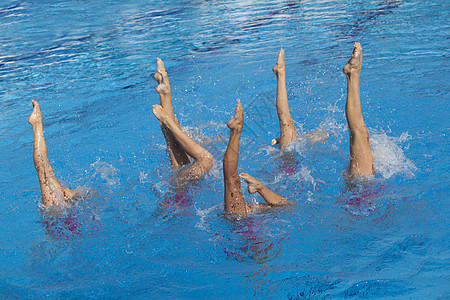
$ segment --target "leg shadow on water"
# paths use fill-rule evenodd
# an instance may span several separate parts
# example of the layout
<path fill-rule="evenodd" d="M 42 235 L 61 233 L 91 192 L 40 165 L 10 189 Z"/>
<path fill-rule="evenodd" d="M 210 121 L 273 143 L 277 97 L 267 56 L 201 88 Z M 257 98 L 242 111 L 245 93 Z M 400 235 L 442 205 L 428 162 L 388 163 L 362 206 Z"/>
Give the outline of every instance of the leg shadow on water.
<path fill-rule="evenodd" d="M 186 186 L 182 187 L 178 187 L 172 190 L 167 192 L 158 200 L 159 204 L 155 213 L 159 217 L 165 219 L 170 218 L 175 219 L 180 217 L 192 208 L 194 204 L 194 201 L 192 193 L 196 190 L 197 186 L 193 186 L 189 187 Z"/>
<path fill-rule="evenodd" d="M 223 251 L 229 259 L 233 259 L 240 262 L 248 263 L 265 264 L 275 259 L 282 249 L 282 243 L 284 239 L 284 236 L 270 236 L 266 233 L 269 229 L 259 217 L 260 216 L 250 215 L 248 216 L 236 218 L 236 216 L 227 216 L 226 219 L 227 224 L 230 231 L 228 235 L 224 240 Z"/>
<path fill-rule="evenodd" d="M 73 203 L 70 207 L 63 207 L 53 206 L 46 209 L 42 209 L 42 218 L 47 234 L 52 238 L 70 238 L 86 234 L 90 232 L 95 232 L 100 230 L 102 226 L 99 215 L 93 210 L 87 206 L 86 199 L 91 200 L 94 196 L 92 190 L 85 190 L 77 189 L 78 194 L 77 201 Z"/>

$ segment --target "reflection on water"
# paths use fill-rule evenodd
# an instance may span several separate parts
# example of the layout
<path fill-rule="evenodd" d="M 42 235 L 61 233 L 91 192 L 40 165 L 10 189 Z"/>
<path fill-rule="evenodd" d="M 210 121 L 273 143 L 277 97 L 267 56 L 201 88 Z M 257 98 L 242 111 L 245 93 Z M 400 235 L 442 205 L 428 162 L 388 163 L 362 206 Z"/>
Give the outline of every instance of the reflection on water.
<path fill-rule="evenodd" d="M 371 216 L 374 212 L 377 213 L 381 210 L 383 206 L 389 206 L 390 204 L 385 192 L 388 188 L 383 181 L 380 181 L 374 178 L 360 179 L 357 178 L 352 180 L 348 180 L 346 186 L 346 190 L 343 194 L 339 196 L 338 204 L 342 206 L 343 209 L 351 215 L 367 217 Z"/>
<path fill-rule="evenodd" d="M 283 238 L 278 237 L 274 240 L 273 237 L 266 236 L 268 229 L 264 226 L 263 222 L 256 217 L 248 216 L 237 220 L 233 217 L 228 222 L 228 226 L 230 231 L 224 241 L 223 250 L 227 256 L 240 262 L 247 262 L 251 259 L 254 263 L 261 264 L 265 264 L 276 258 L 277 255 L 282 248 L 282 242 Z"/>
<path fill-rule="evenodd" d="M 194 203 L 195 188 L 185 187 L 178 187 L 173 190 L 168 192 L 163 195 L 158 207 L 156 214 L 162 216 L 162 218 L 169 218 L 176 219 L 178 215 L 183 214 L 189 214 L 193 212 L 186 209 L 192 208 L 195 202 Z"/>
<path fill-rule="evenodd" d="M 50 208 L 45 211 L 42 216 L 47 233 L 54 238 L 76 238 L 77 235 L 85 234 L 90 231 L 99 231 L 101 228 L 101 224 L 100 217 L 95 213 L 89 210 L 85 211 L 81 206 L 74 206 L 67 209 Z"/>

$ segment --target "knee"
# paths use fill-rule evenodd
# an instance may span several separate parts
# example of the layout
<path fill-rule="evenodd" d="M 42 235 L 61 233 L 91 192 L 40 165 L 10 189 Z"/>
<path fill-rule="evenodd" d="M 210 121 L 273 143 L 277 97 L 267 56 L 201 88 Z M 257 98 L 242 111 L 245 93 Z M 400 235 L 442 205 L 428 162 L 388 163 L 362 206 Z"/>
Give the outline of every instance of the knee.
<path fill-rule="evenodd" d="M 369 134 L 367 129 L 365 125 L 364 124 L 362 125 L 352 129 L 350 132 L 352 139 L 367 139 L 369 138 Z"/>

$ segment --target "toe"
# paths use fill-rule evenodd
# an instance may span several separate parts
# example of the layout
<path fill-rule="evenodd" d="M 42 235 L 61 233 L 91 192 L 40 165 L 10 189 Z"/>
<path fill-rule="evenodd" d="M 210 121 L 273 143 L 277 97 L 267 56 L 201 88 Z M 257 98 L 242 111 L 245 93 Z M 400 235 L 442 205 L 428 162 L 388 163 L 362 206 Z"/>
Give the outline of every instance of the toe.
<path fill-rule="evenodd" d="M 238 175 L 244 180 L 247 181 L 248 180 L 248 176 L 250 176 L 246 173 L 242 173 Z"/>

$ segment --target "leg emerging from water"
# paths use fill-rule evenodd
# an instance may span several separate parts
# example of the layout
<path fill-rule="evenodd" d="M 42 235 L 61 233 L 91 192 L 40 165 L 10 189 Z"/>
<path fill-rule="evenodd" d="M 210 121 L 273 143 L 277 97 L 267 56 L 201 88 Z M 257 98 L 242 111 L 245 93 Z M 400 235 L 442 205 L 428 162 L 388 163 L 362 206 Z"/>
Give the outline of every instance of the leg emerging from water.
<path fill-rule="evenodd" d="M 374 173 L 372 152 L 369 141 L 369 135 L 363 119 L 360 100 L 360 92 L 359 81 L 363 58 L 362 49 L 359 43 L 355 43 L 352 55 L 350 59 L 344 67 L 343 70 L 347 78 L 347 93 L 346 108 L 345 108 L 350 137 L 350 173 L 353 175 L 370 175 Z"/>
<path fill-rule="evenodd" d="M 289 205 L 293 205 L 287 199 L 274 192 L 270 190 L 266 187 L 259 181 L 255 178 L 246 173 L 241 173 L 239 176 L 247 182 L 248 186 L 248 192 L 251 194 L 258 192 L 264 199 L 268 206 L 273 207 Z"/>
<path fill-rule="evenodd" d="M 237 102 L 235 116 L 226 123 L 230 130 L 230 137 L 226 151 L 223 160 L 224 186 L 225 192 L 224 191 L 225 211 L 243 215 L 247 214 L 247 208 L 242 193 L 240 179 L 237 171 L 239 156 L 239 144 L 244 122 L 243 108 L 239 99 Z"/>
<path fill-rule="evenodd" d="M 160 96 L 160 103 L 161 105 L 167 113 L 170 119 L 176 123 L 180 127 L 177 119 L 174 114 L 171 99 L 171 91 L 170 82 L 166 71 L 164 65 L 163 61 L 157 58 L 157 70 L 154 76 L 155 79 L 159 84 L 156 89 Z M 172 166 L 174 167 L 188 164 L 190 160 L 186 152 L 178 142 L 170 130 L 169 131 L 165 124 L 161 124 L 161 129 L 165 138 L 167 145 Z"/>
<path fill-rule="evenodd" d="M 153 105 L 153 113 L 164 126 L 168 129 L 175 139 L 188 155 L 189 155 L 195 159 L 194 163 L 181 171 L 179 175 L 181 181 L 198 179 L 204 175 L 212 166 L 213 162 L 213 156 L 205 149 L 199 145 L 185 133 L 181 129 L 179 125 L 161 105 Z"/>
<path fill-rule="evenodd" d="M 283 150 L 287 144 L 298 139 L 298 138 L 291 115 L 289 110 L 287 94 L 286 83 L 285 61 L 284 56 L 284 51 L 282 48 L 279 52 L 278 57 L 276 64 L 273 68 L 273 72 L 277 77 L 277 90 L 276 105 L 280 126 L 280 138 L 272 140 L 272 145 L 279 143 L 280 145 L 280 149 Z"/>
<path fill-rule="evenodd" d="M 226 211 L 242 215 L 244 215 L 258 209 L 265 209 L 273 207 L 283 206 L 293 204 L 277 194 L 271 191 L 256 179 L 245 173 L 238 175 L 237 169 L 239 158 L 239 144 L 244 122 L 243 109 L 241 102 L 238 100 L 236 107 L 235 116 L 227 122 L 227 125 L 230 129 L 230 139 L 224 156 L 223 163 L 224 183 L 225 189 L 224 198 Z M 248 189 L 251 194 L 257 192 L 261 195 L 268 205 L 254 204 L 246 204 L 241 189 L 241 184 L 239 176 L 245 180 L 248 184 Z"/>
<path fill-rule="evenodd" d="M 32 100 L 33 107 L 33 111 L 28 120 L 28 122 L 33 126 L 34 140 L 33 159 L 38 176 L 40 185 L 42 199 L 44 206 L 48 207 L 51 206 L 66 205 L 71 198 L 77 193 L 74 190 L 64 189 L 57 179 L 51 166 L 48 157 L 47 149 L 43 131 L 42 114 L 38 102 Z"/>

